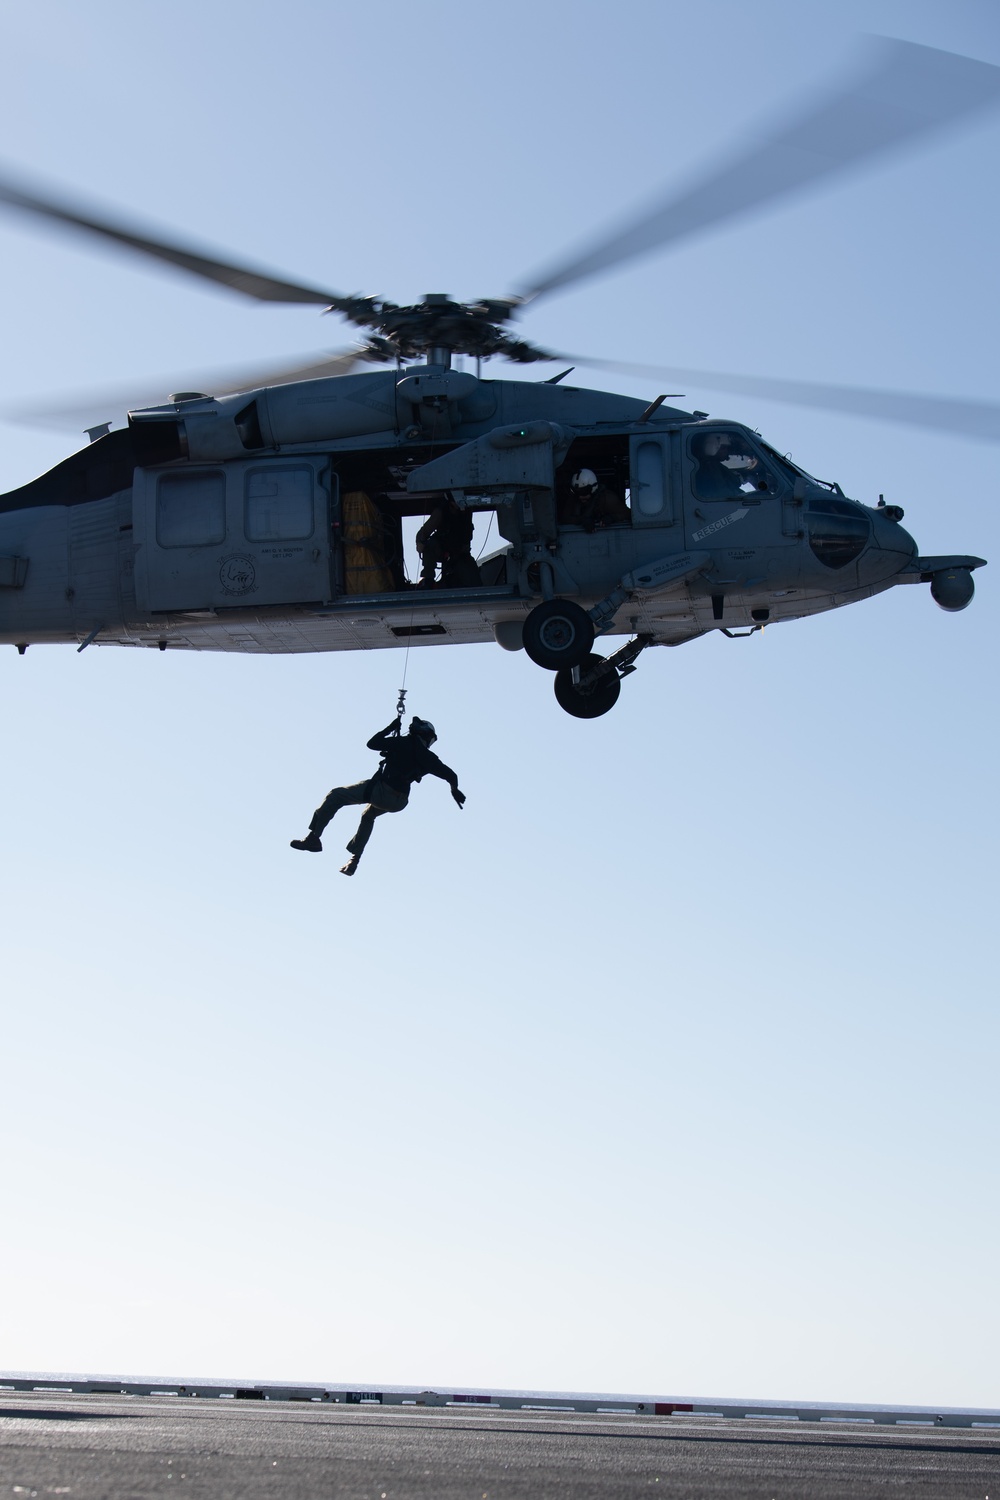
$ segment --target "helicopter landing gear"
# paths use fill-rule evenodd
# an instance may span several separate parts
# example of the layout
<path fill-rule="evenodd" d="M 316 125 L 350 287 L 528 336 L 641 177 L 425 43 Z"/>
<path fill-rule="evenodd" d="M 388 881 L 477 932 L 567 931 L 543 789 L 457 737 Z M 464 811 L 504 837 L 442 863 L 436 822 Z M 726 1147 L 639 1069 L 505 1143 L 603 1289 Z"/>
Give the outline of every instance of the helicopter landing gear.
<path fill-rule="evenodd" d="M 573 601 L 562 599 L 549 599 L 536 606 L 526 618 L 523 625 L 523 645 L 528 656 L 536 665 L 552 671 L 570 670 L 588 660 L 595 634 L 593 623 L 586 611 Z"/>
<path fill-rule="evenodd" d="M 635 671 L 635 659 L 651 642 L 651 636 L 638 636 L 607 658 L 590 653 L 582 663 L 573 668 L 564 668 L 557 672 L 554 685 L 556 698 L 561 707 L 572 716 L 584 719 L 600 717 L 610 711 L 620 696 L 621 678 Z"/>
<path fill-rule="evenodd" d="M 581 665 L 575 668 L 564 668 L 557 672 L 554 682 L 555 696 L 561 707 L 574 717 L 585 719 L 596 718 L 610 711 L 617 701 L 620 694 L 621 685 L 617 672 L 597 673 L 607 660 L 595 654 L 589 654 Z M 590 682 L 588 687 L 581 686 L 581 682 Z"/>

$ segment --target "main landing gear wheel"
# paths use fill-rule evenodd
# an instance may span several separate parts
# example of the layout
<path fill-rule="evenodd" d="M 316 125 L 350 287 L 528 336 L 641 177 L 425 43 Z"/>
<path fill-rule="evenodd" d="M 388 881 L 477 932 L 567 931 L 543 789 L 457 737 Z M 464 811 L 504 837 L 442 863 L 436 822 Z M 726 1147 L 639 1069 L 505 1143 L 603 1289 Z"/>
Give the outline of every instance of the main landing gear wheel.
<path fill-rule="evenodd" d="M 554 683 L 555 696 L 561 707 L 572 716 L 584 719 L 592 719 L 606 714 L 617 702 L 621 689 L 621 682 L 617 672 L 613 671 L 602 677 L 590 691 L 584 693 L 573 683 L 573 668 L 566 668 L 557 672 Z M 581 675 L 605 659 L 590 653 L 580 665 Z"/>
<path fill-rule="evenodd" d="M 523 643 L 526 653 L 535 664 L 549 670 L 571 669 L 587 659 L 594 641 L 594 626 L 588 614 L 572 600 L 551 599 L 536 606 L 526 618 L 523 627 Z"/>

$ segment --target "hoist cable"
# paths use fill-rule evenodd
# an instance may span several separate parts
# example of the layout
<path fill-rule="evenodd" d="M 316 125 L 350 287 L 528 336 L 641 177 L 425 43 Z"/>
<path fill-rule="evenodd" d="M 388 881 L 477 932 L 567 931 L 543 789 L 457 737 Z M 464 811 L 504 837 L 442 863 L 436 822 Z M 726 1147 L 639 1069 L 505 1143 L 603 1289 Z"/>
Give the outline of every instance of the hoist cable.
<path fill-rule="evenodd" d="M 413 623 L 415 608 L 415 603 L 411 611 L 410 622 L 407 633 L 407 643 L 404 658 L 404 670 L 402 676 L 402 683 L 399 689 L 396 707 L 396 715 L 400 720 L 405 712 L 406 686 L 409 653 L 412 639 Z"/>
<path fill-rule="evenodd" d="M 485 537 L 476 558 L 477 564 L 482 556 L 490 536 L 494 519 L 495 519 L 495 512 L 490 511 L 489 521 Z"/>

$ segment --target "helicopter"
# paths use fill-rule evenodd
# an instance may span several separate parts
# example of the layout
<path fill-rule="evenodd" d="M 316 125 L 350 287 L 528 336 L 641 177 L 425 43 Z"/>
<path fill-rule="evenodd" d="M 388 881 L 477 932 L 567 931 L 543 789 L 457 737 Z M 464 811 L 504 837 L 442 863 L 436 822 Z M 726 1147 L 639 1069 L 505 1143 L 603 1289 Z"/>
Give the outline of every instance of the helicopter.
<path fill-rule="evenodd" d="M 11 177 L 0 178 L 0 206 L 93 236 L 259 301 L 314 304 L 366 332 L 362 344 L 294 365 L 221 380 L 130 411 L 124 428 L 105 421 L 88 429 L 89 445 L 0 500 L 0 644 L 64 643 L 258 653 L 295 653 L 492 641 L 553 673 L 556 701 L 573 717 L 596 718 L 611 710 L 644 650 L 686 643 L 715 630 L 733 638 L 863 600 L 898 585 L 925 583 L 944 611 L 965 609 L 984 559 L 969 555 L 921 556 L 897 505 L 866 506 L 793 462 L 746 425 L 669 405 L 667 394 L 647 401 L 565 383 L 574 366 L 630 368 L 541 348 L 512 332 L 512 323 L 543 296 L 778 200 L 1000 103 L 1000 67 L 912 43 L 883 39 L 873 45 L 861 71 L 684 192 L 675 193 L 507 296 L 463 302 L 435 293 L 410 306 L 313 287 L 207 253 Z M 409 579 L 403 531 L 416 517 L 470 537 L 476 515 L 494 521 L 502 546 L 475 559 L 467 545 L 440 548 L 439 565 Z M 956 402 L 886 394 L 887 415 L 947 429 L 996 433 L 995 411 L 955 415 Z M 543 381 L 485 379 L 482 364 L 497 357 L 519 365 L 558 361 L 567 367 Z M 768 381 L 721 375 L 707 384 L 768 394 Z M 829 404 L 872 410 L 872 393 L 839 392 Z M 820 405 L 822 388 L 797 387 L 781 397 Z M 603 636 L 628 638 L 606 656 L 593 649 Z"/>

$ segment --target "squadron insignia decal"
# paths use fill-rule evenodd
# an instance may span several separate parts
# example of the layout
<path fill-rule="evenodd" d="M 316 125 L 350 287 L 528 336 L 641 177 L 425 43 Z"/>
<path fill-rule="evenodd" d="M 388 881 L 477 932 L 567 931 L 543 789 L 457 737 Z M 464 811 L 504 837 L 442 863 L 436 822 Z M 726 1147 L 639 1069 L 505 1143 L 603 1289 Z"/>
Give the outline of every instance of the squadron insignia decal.
<path fill-rule="evenodd" d="M 219 573 L 220 582 L 224 593 L 238 598 L 256 591 L 256 572 L 253 560 L 250 556 L 243 554 L 231 554 L 222 560 Z"/>

